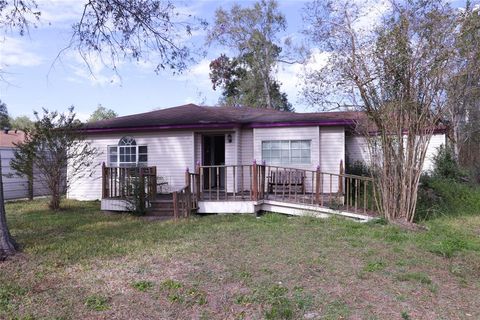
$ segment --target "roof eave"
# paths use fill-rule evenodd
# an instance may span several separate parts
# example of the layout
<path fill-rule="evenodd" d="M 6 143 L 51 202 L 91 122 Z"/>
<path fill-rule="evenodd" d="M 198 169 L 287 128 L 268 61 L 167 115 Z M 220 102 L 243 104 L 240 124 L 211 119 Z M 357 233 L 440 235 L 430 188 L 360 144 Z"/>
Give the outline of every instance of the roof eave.
<path fill-rule="evenodd" d="M 105 133 L 128 132 L 150 132 L 164 130 L 175 130 L 198 129 L 229 129 L 238 128 L 240 125 L 236 123 L 218 123 L 216 124 L 196 124 L 174 125 L 145 126 L 129 127 L 118 127 L 96 128 L 85 128 L 81 129 L 82 132 L 87 133 Z"/>
<path fill-rule="evenodd" d="M 243 127 L 250 128 L 267 128 L 290 127 L 317 126 L 352 126 L 356 121 L 349 119 L 338 119 L 340 120 L 318 121 L 296 121 L 274 122 L 260 122 L 248 123 L 243 125 L 240 123 L 219 123 L 197 124 L 168 125 L 148 126 L 126 127 L 89 128 L 80 129 L 86 133 L 104 133 L 127 132 L 148 132 L 164 130 L 177 130 L 200 129 L 231 129 Z"/>
<path fill-rule="evenodd" d="M 355 124 L 355 121 L 350 119 L 341 119 L 337 120 L 313 121 L 297 121 L 275 122 L 269 123 L 263 122 L 259 122 L 247 124 L 246 127 L 253 128 L 265 128 L 288 127 L 293 127 L 316 126 L 350 126 Z"/>

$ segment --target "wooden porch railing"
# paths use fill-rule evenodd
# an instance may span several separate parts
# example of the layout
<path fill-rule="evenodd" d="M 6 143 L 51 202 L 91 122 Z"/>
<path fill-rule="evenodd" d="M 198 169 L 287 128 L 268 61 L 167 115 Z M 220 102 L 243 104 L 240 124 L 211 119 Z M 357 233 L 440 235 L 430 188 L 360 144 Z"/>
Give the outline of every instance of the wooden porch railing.
<path fill-rule="evenodd" d="M 376 211 L 376 203 L 374 199 L 375 190 L 372 178 L 347 174 L 344 171 L 343 162 L 340 163 L 339 173 L 332 173 L 322 172 L 319 167 L 315 170 L 309 170 L 257 164 L 255 162 L 251 165 L 230 165 L 208 166 L 197 166 L 194 174 L 190 174 L 190 185 L 195 196 L 195 200 L 214 201 L 269 200 L 327 207 L 339 210 L 368 213 Z"/>
<path fill-rule="evenodd" d="M 375 190 L 373 178 L 346 174 L 341 161 L 338 173 L 332 173 L 322 172 L 319 167 L 315 170 L 308 170 L 267 165 L 254 163 L 250 165 L 197 166 L 192 174 L 187 168 L 185 175 L 185 186 L 173 192 L 173 209 L 175 218 L 184 217 L 189 217 L 192 211 L 198 207 L 198 201 L 251 201 L 268 200 L 326 207 L 339 210 L 368 213 L 376 211 Z M 135 187 L 139 185 L 139 190 L 146 201 L 155 199 L 157 192 L 157 176 L 156 167 L 143 167 L 129 168 L 107 167 L 103 163 L 102 170 L 102 198 L 126 198 L 134 195 Z"/>
<path fill-rule="evenodd" d="M 192 211 L 197 208 L 198 204 L 196 190 L 200 190 L 196 186 L 199 181 L 196 173 L 190 173 L 188 167 L 185 173 L 185 186 L 178 190 L 173 192 L 173 208 L 174 218 L 184 217 L 187 218 L 191 215 Z"/>
<path fill-rule="evenodd" d="M 140 191 L 140 195 L 148 199 L 153 199 L 157 193 L 157 178 L 156 167 L 106 167 L 104 162 L 102 165 L 102 198 L 125 198 L 133 196 L 136 192 Z"/>

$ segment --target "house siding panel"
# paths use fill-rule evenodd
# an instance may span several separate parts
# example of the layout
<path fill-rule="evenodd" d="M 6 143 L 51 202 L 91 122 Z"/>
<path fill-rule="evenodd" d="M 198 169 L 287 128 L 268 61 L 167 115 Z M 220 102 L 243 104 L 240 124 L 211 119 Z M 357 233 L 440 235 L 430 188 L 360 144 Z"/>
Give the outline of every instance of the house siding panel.
<path fill-rule="evenodd" d="M 350 164 L 352 164 L 356 161 L 360 161 L 368 164 L 370 161 L 370 159 L 367 142 L 366 138 L 361 136 L 348 136 L 346 139 L 346 156 Z M 432 136 L 427 149 L 423 170 L 424 171 L 433 170 L 433 158 L 436 154 L 438 149 L 441 145 L 445 145 L 446 139 L 445 134 L 439 133 Z"/>
<path fill-rule="evenodd" d="M 245 130 L 241 130 L 240 135 L 241 133 L 240 142 L 240 163 L 246 165 L 252 164 L 255 157 L 254 156 L 254 140 L 253 129 L 243 129 Z"/>
<path fill-rule="evenodd" d="M 367 163 L 369 158 L 369 153 L 368 148 L 367 141 L 364 137 L 358 136 L 348 136 L 345 138 L 346 156 L 347 162 L 350 164 L 360 161 L 360 162 Z"/>
<path fill-rule="evenodd" d="M 306 127 L 284 128 L 270 128 L 254 129 L 254 157 L 260 164 L 262 160 L 262 141 L 267 140 L 311 140 L 311 163 L 307 165 L 289 165 L 292 167 L 306 170 L 315 171 L 319 165 L 322 172 L 338 174 L 339 170 L 340 162 L 345 160 L 345 129 L 341 126 L 336 127 Z M 323 192 L 325 193 L 338 191 L 338 178 L 332 178 L 332 183 L 330 189 L 330 176 L 324 174 L 323 179 Z M 306 189 L 312 191 L 315 186 L 311 179 L 314 178 L 313 173 L 308 173 L 306 179 Z"/>
<path fill-rule="evenodd" d="M 273 140 L 311 140 L 311 164 L 300 164 L 290 165 L 287 167 L 291 167 L 308 170 L 316 170 L 316 168 L 319 163 L 320 156 L 319 151 L 319 127 L 289 127 L 285 128 L 254 128 L 254 159 L 256 159 L 257 163 L 261 164 L 263 160 L 262 157 L 262 141 Z"/>
<path fill-rule="evenodd" d="M 321 172 L 338 174 L 340 170 L 340 162 L 345 163 L 345 127 L 320 127 L 320 168 Z M 338 191 L 338 178 L 333 177 L 335 176 L 323 175 L 323 192 L 326 193 L 332 192 L 334 193 Z"/>
<path fill-rule="evenodd" d="M 240 129 L 239 150 L 239 164 L 246 166 L 251 165 L 254 159 L 254 138 L 253 129 Z M 250 172 L 249 167 L 240 167 L 238 173 L 238 178 L 237 182 L 238 186 L 237 190 L 244 191 L 250 189 Z"/>
<path fill-rule="evenodd" d="M 433 159 L 436 154 L 437 154 L 438 150 L 438 149 L 441 145 L 445 145 L 446 141 L 446 135 L 444 134 L 435 134 L 437 135 L 433 135 L 430 141 L 429 145 L 427 149 L 426 156 L 423 168 L 424 171 L 429 171 L 433 169 Z"/>
<path fill-rule="evenodd" d="M 262 141 L 283 140 L 310 140 L 311 155 L 311 163 L 305 164 L 279 165 L 282 167 L 288 167 L 309 170 L 316 170 L 320 158 L 319 145 L 319 127 L 313 127 L 278 128 L 255 128 L 253 133 L 254 137 L 253 155 L 258 164 L 262 164 L 263 160 L 262 155 Z M 312 173 L 308 173 L 306 179 L 306 189 L 311 192 L 312 188 Z M 267 172 L 268 176 L 271 173 Z"/>
<path fill-rule="evenodd" d="M 165 178 L 168 183 L 170 191 L 178 189 L 184 186 L 185 182 L 185 172 L 186 168 L 194 168 L 194 136 L 191 131 L 171 131 L 167 132 L 128 134 L 135 139 L 138 145 L 148 145 L 148 166 L 157 166 L 157 175 Z M 101 166 L 102 162 L 107 163 L 107 146 L 112 145 L 116 145 L 123 135 L 115 134 L 109 135 L 96 135 L 91 137 L 92 146 L 98 148 L 100 153 L 95 160 L 91 176 L 86 176 L 76 181 L 71 187 L 67 195 L 70 198 L 81 200 L 93 200 L 101 198 Z"/>

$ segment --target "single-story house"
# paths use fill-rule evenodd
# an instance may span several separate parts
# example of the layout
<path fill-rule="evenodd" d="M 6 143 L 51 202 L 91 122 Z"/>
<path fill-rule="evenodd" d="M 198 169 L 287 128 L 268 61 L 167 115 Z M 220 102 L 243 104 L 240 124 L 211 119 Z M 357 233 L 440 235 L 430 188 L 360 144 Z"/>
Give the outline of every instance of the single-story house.
<path fill-rule="evenodd" d="M 133 167 L 138 166 L 155 167 L 156 174 L 171 191 L 181 188 L 186 184 L 185 172 L 188 167 L 192 173 L 199 166 L 204 167 L 205 174 L 200 189 L 224 188 L 226 193 L 239 191 L 240 186 L 239 169 L 234 166 L 250 166 L 255 162 L 260 165 L 272 166 L 267 174 L 271 178 L 273 170 L 293 168 L 313 173 L 311 178 L 302 172 L 303 193 L 315 192 L 324 194 L 345 187 L 338 177 L 323 178 L 319 183 L 313 175 L 317 171 L 324 173 L 339 174 L 346 161 L 365 161 L 368 156 L 364 137 L 355 135 L 353 128 L 361 116 L 360 112 L 337 112 L 293 113 L 273 110 L 244 107 L 211 107 L 189 104 L 180 106 L 89 123 L 83 128 L 87 138 L 100 152 L 96 160 L 97 164 L 104 164 L 104 167 Z M 68 197 L 81 200 L 91 200 L 102 199 L 102 167 L 97 165 L 92 175 L 76 181 L 68 192 Z M 445 143 L 445 133 L 437 132 L 429 147 L 429 159 L 440 144 Z M 231 166 L 226 169 L 215 169 L 214 166 Z M 276 184 L 283 181 L 278 173 Z M 104 188 L 108 187 L 108 182 L 103 181 Z M 428 160 L 426 164 L 427 170 L 431 165 Z M 321 184 L 321 188 L 314 185 Z"/>

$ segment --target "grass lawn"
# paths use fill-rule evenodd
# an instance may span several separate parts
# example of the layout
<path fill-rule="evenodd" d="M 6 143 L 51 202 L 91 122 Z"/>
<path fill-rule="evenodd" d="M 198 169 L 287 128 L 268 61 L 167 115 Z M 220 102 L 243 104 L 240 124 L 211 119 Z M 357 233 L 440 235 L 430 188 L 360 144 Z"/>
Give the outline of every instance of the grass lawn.
<path fill-rule="evenodd" d="M 12 233 L 24 247 L 23 252 L 6 262 L 0 264 L 0 319 L 15 319 L 313 319 L 480 319 L 480 215 L 436 219 L 427 223 L 429 230 L 422 232 L 403 231 L 393 226 L 378 224 L 363 224 L 340 219 L 291 218 L 271 213 L 258 218 L 248 215 L 194 217 L 187 221 L 150 221 L 125 215 L 110 215 L 99 212 L 99 202 L 65 202 L 66 210 L 58 213 L 49 212 L 44 200 L 29 202 L 19 202 L 7 204 L 8 218 Z"/>

